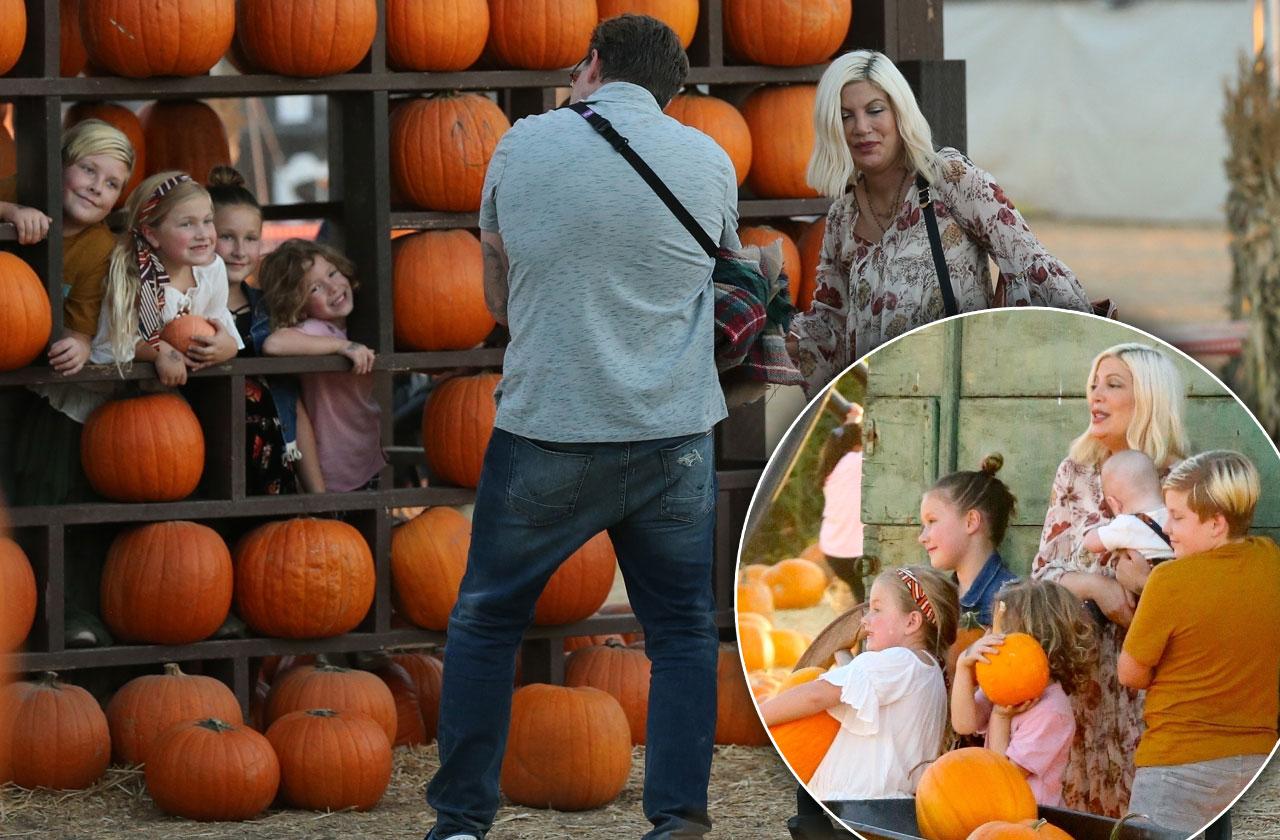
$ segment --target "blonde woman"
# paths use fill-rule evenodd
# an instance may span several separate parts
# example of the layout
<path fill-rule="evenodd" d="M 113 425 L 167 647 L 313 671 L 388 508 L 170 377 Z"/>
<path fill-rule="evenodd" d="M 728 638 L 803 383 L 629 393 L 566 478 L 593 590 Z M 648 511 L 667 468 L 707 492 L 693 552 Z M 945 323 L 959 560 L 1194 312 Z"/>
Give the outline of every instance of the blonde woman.
<path fill-rule="evenodd" d="M 814 116 L 816 139 L 807 174 L 808 184 L 832 199 L 818 267 L 816 292 L 810 310 L 794 319 L 788 346 L 812 394 L 848 365 L 887 340 L 944 315 L 944 297 L 919 199 L 921 182 L 928 184 L 951 288 L 961 313 L 1000 305 L 1042 305 L 1087 311 L 1090 303 L 1071 271 L 1046 251 L 993 178 L 953 148 L 934 149 L 930 129 L 902 73 L 881 53 L 862 49 L 836 58 L 819 81 Z M 993 289 L 987 257 L 996 260 L 1001 276 Z"/>
<path fill-rule="evenodd" d="M 1095 607 L 1099 660 L 1092 686 L 1071 696 L 1078 726 L 1063 784 L 1064 806 L 1118 818 L 1125 810 L 1134 773 L 1134 756 L 1141 729 L 1142 704 L 1138 696 L 1119 684 L 1116 667 L 1126 631 L 1135 611 L 1133 598 L 1116 578 L 1119 557 L 1113 553 L 1091 554 L 1081 547 L 1084 534 L 1104 519 L 1100 467 L 1113 452 L 1135 449 L 1148 455 L 1163 475 L 1189 452 L 1183 423 L 1184 383 L 1172 360 L 1156 349 L 1134 342 L 1109 347 L 1093 360 L 1086 385 L 1089 411 L 1088 428 L 1074 441 L 1056 473 L 1039 549 L 1032 565 L 1032 579 L 1055 581 Z"/>

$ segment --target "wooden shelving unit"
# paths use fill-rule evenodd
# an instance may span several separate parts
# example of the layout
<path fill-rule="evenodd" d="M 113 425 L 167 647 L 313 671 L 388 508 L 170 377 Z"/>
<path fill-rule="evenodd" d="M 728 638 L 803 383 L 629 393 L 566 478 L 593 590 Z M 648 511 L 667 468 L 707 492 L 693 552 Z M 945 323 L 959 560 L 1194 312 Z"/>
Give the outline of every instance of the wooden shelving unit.
<path fill-rule="evenodd" d="M 190 499 L 166 504 L 90 504 L 10 509 L 13 534 L 34 563 L 40 595 L 36 623 L 25 652 L 14 657 L 17 670 L 112 669 L 177 661 L 227 680 L 246 706 L 256 658 L 272 654 L 356 651 L 443 641 L 442 633 L 393 627 L 389 553 L 394 507 L 466 504 L 475 497 L 472 490 L 442 486 L 309 496 L 250 497 L 244 487 L 244 379 L 245 375 L 347 369 L 344 358 L 237 359 L 194 375 L 189 391 L 206 436 L 207 460 L 202 483 Z M 15 103 L 19 203 L 42 208 L 55 220 L 44 243 L 18 247 L 11 226 L 0 226 L 0 246 L 20 254 L 47 282 L 56 336 L 62 327 L 59 139 L 64 105 L 75 101 L 311 95 L 329 97 L 330 201 L 265 208 L 267 219 L 325 218 L 331 222 L 339 245 L 359 267 L 362 284 L 349 326 L 351 336 L 377 350 L 376 391 L 383 409 L 383 444 L 393 445 L 392 380 L 397 373 L 457 368 L 500 369 L 502 347 L 440 353 L 395 352 L 392 327 L 390 231 L 395 228 L 428 229 L 475 227 L 476 215 L 392 209 L 390 194 L 388 104 L 391 95 L 454 89 L 493 91 L 512 120 L 556 106 L 556 88 L 566 85 L 565 72 L 486 70 L 438 74 L 393 72 L 386 69 L 383 3 L 379 0 L 379 30 L 369 55 L 353 73 L 303 80 L 270 75 L 234 75 L 134 80 L 108 77 L 59 78 L 59 0 L 27 0 L 28 46 L 14 71 L 0 79 L 0 100 Z M 363 533 L 376 557 L 377 587 L 373 608 L 357 631 L 336 638 L 302 641 L 267 638 L 209 641 L 178 647 L 132 645 L 72 650 L 65 647 L 63 625 L 66 582 L 102 557 L 112 536 L 133 523 L 186 518 L 210 525 L 230 541 L 261 521 L 289 516 L 339 514 Z M 964 147 L 964 82 L 962 62 L 942 61 L 941 0 L 859 0 L 846 47 L 875 47 L 894 57 L 912 82 L 941 143 Z M 720 487 L 714 582 L 721 626 L 731 635 L 735 555 L 747 506 L 767 455 L 762 404 L 737 411 L 716 430 Z M 736 102 L 758 83 L 816 82 L 824 67 L 776 68 L 734 64 L 723 49 L 721 0 L 703 0 L 698 31 L 691 48 L 691 84 L 709 85 L 712 92 Z M 563 636 L 639 629 L 632 618 L 608 616 L 560 627 L 534 627 L 527 635 L 523 653 L 525 679 L 560 680 Z M 825 213 L 825 199 L 761 200 L 744 193 L 740 207 L 744 220 Z M 34 367 L 0 374 L 0 389 L 54 382 L 118 379 L 113 367 L 90 368 L 67 381 L 43 366 L 43 356 Z M 151 365 L 134 365 L 127 379 L 152 378 Z M 381 486 L 390 487 L 392 469 L 386 468 Z M 399 446 L 395 458 L 415 457 Z"/>

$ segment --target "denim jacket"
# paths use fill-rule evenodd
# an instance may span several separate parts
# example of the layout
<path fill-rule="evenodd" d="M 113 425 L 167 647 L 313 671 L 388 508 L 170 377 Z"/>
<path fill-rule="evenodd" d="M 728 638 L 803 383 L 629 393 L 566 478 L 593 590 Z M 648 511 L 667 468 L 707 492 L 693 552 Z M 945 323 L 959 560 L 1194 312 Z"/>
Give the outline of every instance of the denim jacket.
<path fill-rule="evenodd" d="M 960 599 L 961 613 L 978 612 L 978 622 L 984 627 L 991 628 L 993 620 L 993 606 L 999 589 L 1007 582 L 1017 580 L 1018 576 L 1011 571 L 1004 563 L 998 552 L 993 552 L 988 559 L 968 590 Z"/>

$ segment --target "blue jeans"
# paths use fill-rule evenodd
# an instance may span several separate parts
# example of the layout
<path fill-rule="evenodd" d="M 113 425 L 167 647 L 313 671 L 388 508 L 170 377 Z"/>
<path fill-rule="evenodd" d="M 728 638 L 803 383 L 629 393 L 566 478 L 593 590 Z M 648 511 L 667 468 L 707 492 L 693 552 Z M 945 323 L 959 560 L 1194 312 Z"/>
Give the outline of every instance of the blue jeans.
<path fill-rule="evenodd" d="M 654 827 L 645 838 L 699 837 L 708 830 L 707 795 L 715 727 L 718 642 L 711 577 L 716 491 L 712 434 L 625 443 L 562 444 L 533 441 L 495 428 L 487 450 L 476 499 L 468 565 L 448 627 L 439 729 L 440 769 L 427 787 L 427 800 L 439 816 L 430 838 L 468 832 L 482 837 L 491 826 L 499 805 L 499 775 L 509 726 L 515 654 L 532 616 L 537 598 L 563 560 L 596 533 L 607 529 L 618 557 L 631 605 L 643 627 L 651 669 L 643 810 Z"/>

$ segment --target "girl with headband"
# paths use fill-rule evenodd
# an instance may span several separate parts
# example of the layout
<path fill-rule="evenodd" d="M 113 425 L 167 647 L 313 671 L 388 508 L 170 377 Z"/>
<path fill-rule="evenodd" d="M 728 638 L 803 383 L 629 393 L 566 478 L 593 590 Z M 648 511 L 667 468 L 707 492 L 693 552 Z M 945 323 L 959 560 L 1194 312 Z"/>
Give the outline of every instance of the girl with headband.
<path fill-rule="evenodd" d="M 875 579 L 861 625 L 866 649 L 846 664 L 831 669 L 817 679 L 782 692 L 760 705 L 763 722 L 770 727 L 825 711 L 841 723 L 839 731 L 808 783 L 809 792 L 820 801 L 911 796 L 924 766 L 940 755 L 946 735 L 947 695 L 942 664 L 955 638 L 959 608 L 955 584 L 928 566 L 885 570 Z"/>

